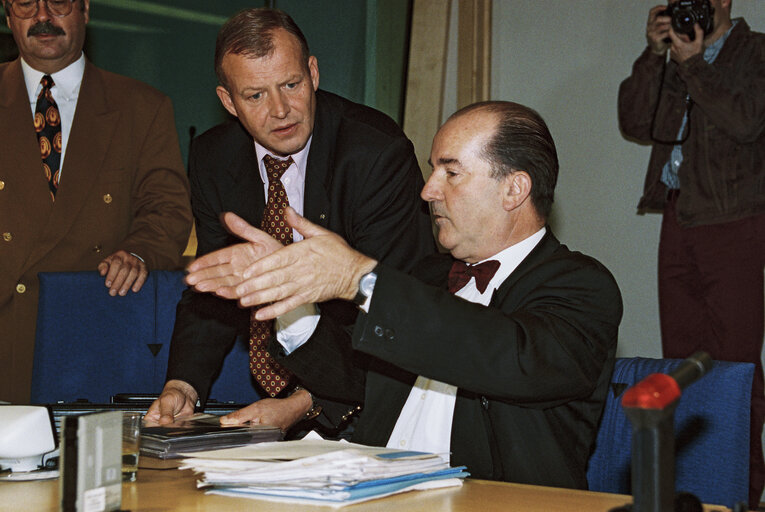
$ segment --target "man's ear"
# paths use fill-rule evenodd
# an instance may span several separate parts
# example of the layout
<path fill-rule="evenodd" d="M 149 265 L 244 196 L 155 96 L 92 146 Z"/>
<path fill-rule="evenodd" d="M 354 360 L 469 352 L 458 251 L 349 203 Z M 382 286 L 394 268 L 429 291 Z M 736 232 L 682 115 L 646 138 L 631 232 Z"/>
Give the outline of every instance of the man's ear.
<path fill-rule="evenodd" d="M 308 67 L 313 89 L 315 92 L 319 86 L 319 73 L 318 64 L 317 60 L 315 56 L 310 56 L 308 62 Z"/>
<path fill-rule="evenodd" d="M 532 184 L 529 174 L 524 171 L 519 171 L 513 170 L 503 178 L 503 206 L 506 211 L 511 211 L 521 206 L 529 197 L 531 192 Z"/>
<path fill-rule="evenodd" d="M 233 103 L 232 98 L 228 90 L 220 85 L 216 87 L 216 92 L 222 104 L 227 111 L 233 116 L 238 117 L 236 110 Z"/>

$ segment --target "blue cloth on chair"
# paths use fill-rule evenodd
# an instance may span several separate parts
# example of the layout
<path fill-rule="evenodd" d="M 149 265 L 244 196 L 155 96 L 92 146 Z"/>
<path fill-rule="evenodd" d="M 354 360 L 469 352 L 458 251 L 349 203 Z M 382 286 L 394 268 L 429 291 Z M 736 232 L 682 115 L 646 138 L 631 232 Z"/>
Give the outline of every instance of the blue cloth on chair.
<path fill-rule="evenodd" d="M 84 399 L 94 403 L 109 403 L 111 396 L 120 393 L 157 393 L 162 389 L 175 314 L 175 307 L 185 286 L 182 272 L 153 271 L 138 294 L 130 292 L 124 297 L 110 297 L 102 277 L 96 272 L 39 273 L 40 289 L 31 399 L 32 403 L 51 403 Z"/>
<path fill-rule="evenodd" d="M 113 395 L 120 393 L 159 393 L 164 385 L 171 336 L 175 320 L 175 309 L 185 287 L 182 271 L 152 271 L 139 293 L 130 292 L 124 297 L 110 297 L 102 277 L 96 272 L 39 273 L 40 289 L 31 399 L 32 403 L 69 402 L 84 398 L 92 403 L 109 403 Z M 247 346 L 237 341 L 211 391 L 210 397 L 222 402 L 249 403 L 259 399 L 249 378 Z"/>
<path fill-rule="evenodd" d="M 712 370 L 684 390 L 675 413 L 675 462 L 676 490 L 693 493 L 704 503 L 719 504 L 730 507 L 737 502 L 748 500 L 749 435 L 750 425 L 750 398 L 754 366 L 750 363 L 737 363 L 714 361 Z M 606 404 L 598 433 L 595 450 L 590 460 L 587 475 L 590 490 L 605 492 L 630 494 L 632 427 L 621 406 L 621 398 L 625 390 L 652 373 L 671 373 L 683 360 L 638 358 L 619 358 L 616 363 Z"/>

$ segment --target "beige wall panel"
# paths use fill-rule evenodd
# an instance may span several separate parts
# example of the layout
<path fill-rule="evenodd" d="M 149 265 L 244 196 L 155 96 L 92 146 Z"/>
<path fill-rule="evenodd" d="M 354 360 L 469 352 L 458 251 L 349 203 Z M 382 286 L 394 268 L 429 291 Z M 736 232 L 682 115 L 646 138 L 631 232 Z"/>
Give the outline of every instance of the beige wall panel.
<path fill-rule="evenodd" d="M 458 108 L 480 101 L 490 100 L 491 58 L 491 28 L 492 0 L 459 0 L 459 7 L 458 36 L 459 40 L 458 51 L 457 100 Z"/>
<path fill-rule="evenodd" d="M 444 87 L 444 77 L 447 49 L 450 4 L 449 0 L 414 0 L 412 19 L 412 26 L 404 118 L 404 130 L 413 143 L 420 167 L 426 180 L 430 173 L 430 167 L 427 162 L 433 137 L 440 124 L 442 112 L 442 102 Z"/>

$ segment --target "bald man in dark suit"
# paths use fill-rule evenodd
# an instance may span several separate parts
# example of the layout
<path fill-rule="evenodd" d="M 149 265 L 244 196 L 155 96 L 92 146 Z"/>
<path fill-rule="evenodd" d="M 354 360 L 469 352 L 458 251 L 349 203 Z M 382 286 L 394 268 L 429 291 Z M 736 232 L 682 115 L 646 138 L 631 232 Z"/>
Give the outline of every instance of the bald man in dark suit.
<path fill-rule="evenodd" d="M 608 270 L 593 258 L 571 250 L 557 240 L 547 223 L 558 173 L 558 161 L 553 139 L 539 114 L 517 103 L 494 101 L 471 105 L 451 116 L 434 137 L 430 160 L 434 170 L 420 195 L 431 204 L 441 245 L 451 253 L 424 258 L 410 275 L 350 248 L 340 237 L 289 210 L 286 221 L 304 236 L 304 240 L 274 251 L 264 247 L 265 234 L 229 212 L 225 217 L 226 226 L 249 243 L 220 250 L 192 262 L 187 280 L 197 290 L 236 300 L 244 307 L 261 305 L 257 318 L 272 318 L 311 302 L 339 298 L 356 304 L 361 311 L 351 332 L 323 313 L 314 331 L 299 343 L 272 342 L 272 352 L 317 394 L 364 406 L 351 440 L 365 444 L 436 453 L 455 465 L 466 465 L 473 477 L 540 485 L 586 489 L 586 465 L 592 451 L 613 368 L 622 306 L 619 288 Z"/>

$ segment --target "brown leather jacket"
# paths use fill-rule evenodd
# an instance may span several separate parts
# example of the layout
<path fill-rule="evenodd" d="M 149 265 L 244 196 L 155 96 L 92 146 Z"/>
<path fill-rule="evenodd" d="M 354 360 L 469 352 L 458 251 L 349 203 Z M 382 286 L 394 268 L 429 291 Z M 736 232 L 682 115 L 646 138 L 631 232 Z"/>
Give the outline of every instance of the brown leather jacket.
<path fill-rule="evenodd" d="M 688 59 L 680 65 L 654 54 L 647 48 L 633 65 L 632 75 L 622 82 L 619 90 L 618 109 L 620 127 L 624 135 L 641 143 L 653 145 L 642 197 L 638 205 L 638 212 L 663 209 L 666 198 L 666 187 L 660 180 L 663 166 L 669 159 L 673 144 L 656 142 L 676 140 L 686 106 L 685 99 L 689 94 L 695 104 L 690 110 L 688 139 L 683 143 L 683 162 L 678 172 L 682 194 L 678 197 L 677 212 L 679 224 L 690 226 L 726 222 L 765 212 L 765 34 L 752 32 L 744 20 L 740 18 L 713 64 L 706 64 L 701 54 Z"/>

